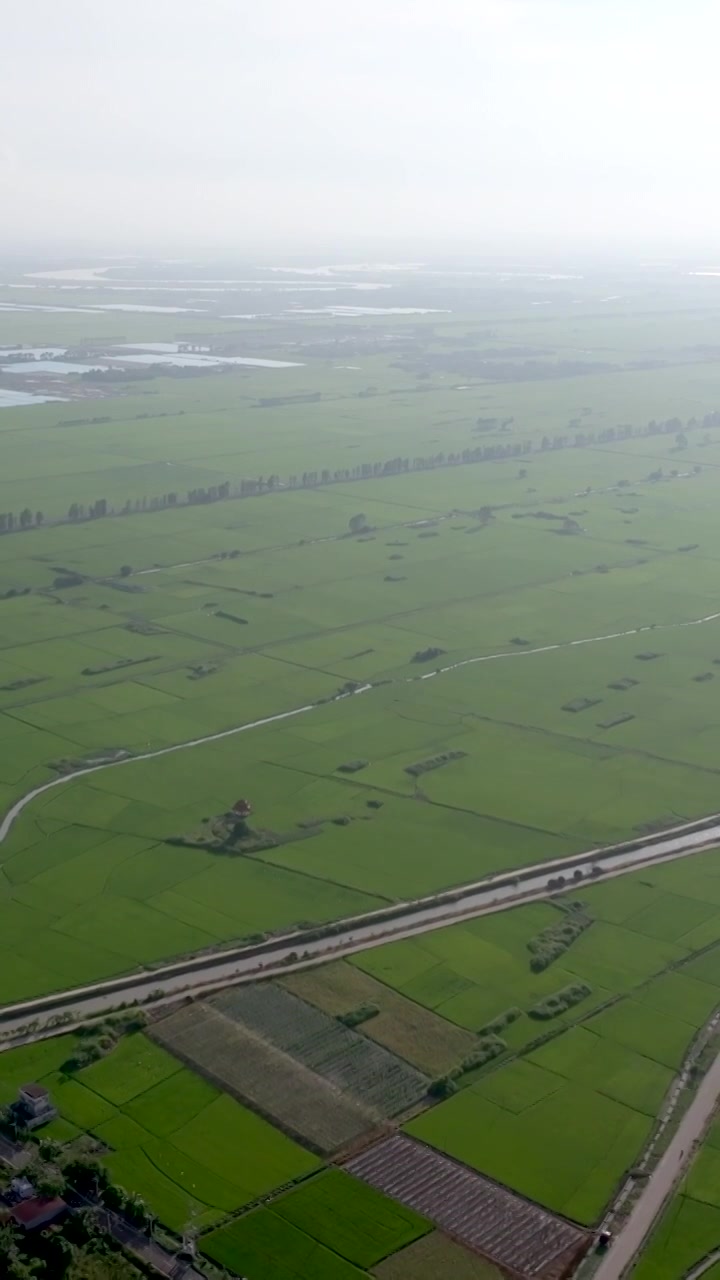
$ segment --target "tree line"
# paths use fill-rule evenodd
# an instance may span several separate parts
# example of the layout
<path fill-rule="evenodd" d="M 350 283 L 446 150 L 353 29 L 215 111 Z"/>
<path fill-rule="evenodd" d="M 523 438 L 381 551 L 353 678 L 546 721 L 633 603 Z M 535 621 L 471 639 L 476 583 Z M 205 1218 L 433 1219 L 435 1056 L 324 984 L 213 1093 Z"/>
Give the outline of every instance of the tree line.
<path fill-rule="evenodd" d="M 209 504 L 224 500 L 260 496 L 271 493 L 321 487 L 332 484 L 375 479 L 426 470 L 506 460 L 559 450 L 591 447 L 595 445 L 659 435 L 675 434 L 679 450 L 688 446 L 686 433 L 701 429 L 706 431 L 720 426 L 720 411 L 713 411 L 702 418 L 690 417 L 685 424 L 679 417 L 651 421 L 640 427 L 622 424 L 597 431 L 574 430 L 542 437 L 539 444 L 530 439 L 489 442 L 462 450 L 407 457 L 397 456 L 384 460 L 360 463 L 351 468 L 310 470 L 288 476 L 284 481 L 275 473 L 233 483 L 228 480 L 216 485 L 189 489 L 183 494 L 173 491 L 149 498 L 127 499 L 121 507 L 114 507 L 104 498 L 98 498 L 87 504 L 72 501 L 65 517 L 54 519 L 51 523 L 72 523 L 112 516 L 122 516 L 184 506 Z M 0 513 L 0 534 L 16 532 L 42 526 L 45 521 L 44 513 L 26 507 L 18 514 L 11 512 Z"/>
<path fill-rule="evenodd" d="M 31 509 L 26 507 L 17 516 L 12 512 L 0 513 L 0 533 L 6 533 L 18 530 L 24 530 L 33 527 L 40 527 L 44 522 L 44 515 L 40 510 L 33 513 Z"/>

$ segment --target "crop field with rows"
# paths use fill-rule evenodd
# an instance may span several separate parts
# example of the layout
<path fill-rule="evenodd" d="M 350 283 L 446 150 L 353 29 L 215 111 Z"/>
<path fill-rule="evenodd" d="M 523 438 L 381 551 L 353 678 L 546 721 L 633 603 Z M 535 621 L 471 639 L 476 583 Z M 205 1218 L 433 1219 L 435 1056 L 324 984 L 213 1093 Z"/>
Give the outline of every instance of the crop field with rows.
<path fill-rule="evenodd" d="M 363 1022 L 361 1029 L 363 1034 L 383 1045 L 427 1074 L 437 1075 L 454 1067 L 472 1051 L 476 1043 L 472 1034 L 410 1000 L 344 960 L 290 975 L 282 980 L 282 985 L 304 1000 L 337 1017 L 367 1004 L 379 1010 L 376 1015 Z"/>
<path fill-rule="evenodd" d="M 561 1269 L 586 1249 L 588 1240 L 585 1233 L 570 1223 L 555 1217 L 433 1150 L 401 1135 L 397 1135 L 368 1148 L 345 1164 L 349 1172 L 422 1214 L 460 1241 L 478 1249 L 494 1262 L 522 1274 L 530 1271 L 540 1277 L 553 1274 L 560 1261 Z"/>
<path fill-rule="evenodd" d="M 426 1097 L 429 1080 L 395 1055 L 278 986 L 267 983 L 243 986 L 227 991 L 212 1001 L 213 1006 L 225 1015 L 240 1022 L 268 1042 L 365 1105 L 389 1117 L 406 1110 Z"/>
<path fill-rule="evenodd" d="M 156 1040 L 230 1093 L 244 1100 L 282 1128 L 319 1151 L 330 1152 L 381 1126 L 383 1117 L 333 1087 L 324 1079 L 210 1006 L 196 1003 L 156 1024 L 151 1031 Z"/>

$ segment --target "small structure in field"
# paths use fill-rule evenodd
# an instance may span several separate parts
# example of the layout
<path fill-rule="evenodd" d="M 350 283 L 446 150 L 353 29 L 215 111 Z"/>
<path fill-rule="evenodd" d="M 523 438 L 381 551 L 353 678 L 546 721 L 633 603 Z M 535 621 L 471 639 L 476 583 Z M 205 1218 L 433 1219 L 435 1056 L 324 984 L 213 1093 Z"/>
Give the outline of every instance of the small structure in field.
<path fill-rule="evenodd" d="M 246 799 L 239 799 L 232 807 L 232 814 L 236 817 L 242 819 L 249 817 L 252 812 L 252 804 Z"/>
<path fill-rule="evenodd" d="M 33 1130 L 49 1122 L 56 1117 L 58 1113 L 52 1102 L 49 1092 L 45 1087 L 35 1083 L 31 1083 L 20 1086 L 17 1100 L 12 1106 L 13 1115 L 18 1124 L 27 1129 Z"/>

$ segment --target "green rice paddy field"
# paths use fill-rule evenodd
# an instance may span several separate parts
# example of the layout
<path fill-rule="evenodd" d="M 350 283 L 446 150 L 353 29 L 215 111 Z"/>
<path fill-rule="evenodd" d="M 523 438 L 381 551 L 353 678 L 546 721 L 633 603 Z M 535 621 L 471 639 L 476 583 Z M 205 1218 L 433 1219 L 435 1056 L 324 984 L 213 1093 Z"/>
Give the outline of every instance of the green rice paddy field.
<path fill-rule="evenodd" d="M 302 367 L 114 385 L 113 395 L 0 412 L 0 512 L 30 510 L 36 528 L 0 537 L 0 815 L 35 788 L 62 778 L 25 807 L 0 845 L 0 1005 L 148 966 L 239 939 L 331 920 L 720 810 L 720 622 L 718 501 L 720 365 L 698 354 L 715 341 L 716 309 L 605 312 L 578 284 L 585 306 L 538 315 L 529 305 L 392 321 L 432 360 L 457 347 L 476 348 L 490 325 L 494 347 L 536 344 L 550 363 L 582 350 L 591 366 L 582 375 L 502 382 L 413 371 L 391 356 L 359 354 L 348 368 L 309 355 Z M 451 1071 L 474 1051 L 478 1033 L 509 1009 L 520 1008 L 497 1061 L 462 1075 L 457 1093 L 407 1120 L 408 1132 L 579 1223 L 593 1224 L 650 1134 L 657 1111 L 693 1037 L 720 1001 L 720 854 L 710 852 L 600 885 L 574 887 L 593 923 L 542 973 L 530 970 L 528 942 L 560 919 L 558 906 L 542 903 L 367 951 L 350 961 L 286 979 L 288 989 L 336 1017 L 369 1002 L 380 1011 L 359 1030 L 433 1077 Z M 88 1130 L 104 1143 L 113 1177 L 144 1196 L 167 1227 L 201 1226 L 209 1255 L 255 1280 L 351 1280 L 351 1276 L 420 1277 L 442 1266 L 485 1277 L 427 1224 L 388 1202 L 365 1203 L 356 1185 L 140 1035 L 72 1078 L 62 1070 L 73 1037 L 0 1054 L 0 1102 L 26 1078 L 49 1083 L 61 1113 L 52 1130 L 64 1142 Z M 0 342 L 168 341 L 209 332 L 216 321 L 163 316 L 1 314 Z M 686 1219 L 703 1240 L 716 1231 L 712 1135 L 662 1228 L 668 1256 L 686 1262 Z M 198 831 L 243 796 L 267 847 L 246 856 L 222 856 L 197 842 Z M 188 490 L 279 476 L 262 496 L 185 506 Z M 591 991 L 549 1023 L 530 1016 L 533 1006 L 580 982 Z M 415 470 L 414 458 L 443 460 L 479 446 L 517 451 L 504 459 Z M 264 355 L 287 356 L 281 329 L 268 320 L 236 332 L 267 339 Z M 119 514 L 67 522 L 70 506 L 101 501 Z M 115 753 L 129 758 L 78 777 L 62 773 Z M 318 393 L 319 401 L 258 407 L 262 398 Z M 246 1214 L 243 1208 L 295 1179 L 297 1188 Z M 677 419 L 665 434 L 638 434 L 650 420 Z M 401 474 L 374 475 L 391 458 L 409 459 Z M 350 536 L 350 520 L 361 513 L 366 531 Z M 361 322 L 383 334 L 385 320 Z"/>
<path fill-rule="evenodd" d="M 388 1014 L 397 998 L 475 1034 L 512 1008 L 521 1013 L 499 1033 L 508 1047 L 492 1064 L 460 1076 L 458 1093 L 409 1122 L 407 1131 L 525 1195 L 582 1223 L 594 1223 L 644 1146 L 664 1098 L 693 1039 L 720 1002 L 720 855 L 711 852 L 594 886 L 573 887 L 593 923 L 544 972 L 531 972 L 529 942 L 559 918 L 557 906 L 536 904 L 366 951 L 346 963 L 285 980 L 291 989 L 326 1008 L 340 1007 L 344 968 L 357 969 L 373 980 L 374 1000 L 386 1017 L 381 987 L 389 988 Z M 531 1012 L 537 1002 L 577 982 L 586 983 L 590 993 L 578 1004 L 549 1021 L 536 1021 Z M 405 1056 L 417 1053 L 410 1014 Z M 402 1054 L 402 1019 L 396 1016 L 395 1049 Z M 345 1007 L 351 1007 L 354 982 L 349 981 Z M 542 1045 L 534 1042 L 547 1031 L 557 1033 Z M 454 1063 L 457 1067 L 465 1054 L 458 1044 Z M 373 1036 L 372 1020 L 364 1026 Z"/>
<path fill-rule="evenodd" d="M 258 1280 L 352 1280 L 429 1234 L 433 1224 L 338 1169 L 321 1170 L 319 1159 L 186 1067 L 142 1033 L 127 1035 L 105 1058 L 78 1071 L 67 1064 L 79 1038 L 66 1035 L 0 1054 L 0 1106 L 14 1100 L 19 1086 L 31 1079 L 45 1084 L 60 1115 L 41 1131 L 70 1149 L 83 1136 L 91 1139 L 116 1184 L 139 1196 L 164 1227 L 180 1234 L 184 1229 L 202 1232 L 202 1249 L 211 1259 Z M 430 1248 L 433 1255 L 455 1249 L 458 1264 L 472 1268 L 473 1257 L 437 1234 Z M 279 1189 L 281 1193 L 270 1204 L 237 1217 L 239 1211 Z"/>
<path fill-rule="evenodd" d="M 720 1122 L 716 1119 L 711 1126 L 685 1178 L 664 1212 L 645 1250 L 631 1273 L 634 1280 L 672 1280 L 687 1273 L 718 1247 L 720 1236 L 720 1194 L 718 1190 L 718 1175 L 720 1171 Z M 708 1280 L 715 1280 L 720 1272 L 720 1264 L 716 1263 L 704 1273 Z"/>
<path fill-rule="evenodd" d="M 61 1116 L 42 1132 L 66 1142 L 87 1131 L 108 1150 L 104 1160 L 115 1183 L 140 1195 L 165 1226 L 180 1232 L 189 1222 L 203 1228 L 280 1185 L 308 1174 L 318 1167 L 318 1160 L 250 1111 L 216 1089 L 140 1033 L 125 1038 L 108 1057 L 70 1075 L 62 1069 L 76 1042 L 70 1035 L 0 1055 L 0 1103 L 12 1102 L 19 1086 L 30 1078 L 46 1085 Z M 252 1151 L 252 1159 L 240 1159 L 239 1153 Z"/>
<path fill-rule="evenodd" d="M 351 466 L 370 458 L 473 446 L 477 414 L 507 412 L 514 432 L 536 445 L 575 412 L 596 430 L 625 419 L 639 426 L 662 410 L 700 416 L 715 404 L 712 365 L 536 384 L 472 387 L 463 397 L 437 379 L 419 397 L 386 372 L 382 396 L 358 399 L 358 372 L 340 396 L 310 407 L 252 408 L 277 371 L 255 370 L 231 379 L 153 380 L 151 410 L 166 415 L 137 422 L 140 393 L 101 401 L 109 423 L 91 424 L 98 402 L 75 402 L 79 426 L 63 426 L 67 405 L 3 411 L 0 426 L 7 504 L 43 507 L 45 526 L 0 539 L 0 793 L 2 807 L 57 776 L 52 762 L 91 760 L 111 748 L 141 755 L 307 706 L 301 715 L 171 754 L 103 769 L 43 793 L 25 809 L 0 848 L 0 956 L 0 1001 L 8 1002 L 254 934 L 342 916 L 630 834 L 648 824 L 696 817 L 717 809 L 720 622 L 679 626 L 716 611 L 718 542 L 714 491 L 720 434 L 693 429 L 679 455 L 673 434 L 588 448 L 538 451 L 522 458 L 286 491 L 255 498 L 49 526 L 74 501 L 150 497 L 169 488 L 168 465 L 176 489 L 277 470 Z M 241 796 L 252 799 L 255 825 L 279 842 L 254 858 L 220 859 L 203 849 L 168 846 Z M 311 366 L 286 372 L 291 390 L 330 375 Z M 327 702 L 347 681 L 380 683 L 359 697 Z M 583 532 L 564 537 L 538 512 L 575 520 Z M 364 537 L 347 537 L 349 520 L 362 511 L 373 531 Z M 416 679 L 442 665 L 493 656 L 429 680 Z M 419 776 L 407 770 L 450 751 L 456 758 Z M 366 767 L 347 775 L 337 767 L 360 758 Z M 439 656 L 414 663 L 415 653 L 435 649 Z M 300 823 L 321 822 L 300 840 Z"/>

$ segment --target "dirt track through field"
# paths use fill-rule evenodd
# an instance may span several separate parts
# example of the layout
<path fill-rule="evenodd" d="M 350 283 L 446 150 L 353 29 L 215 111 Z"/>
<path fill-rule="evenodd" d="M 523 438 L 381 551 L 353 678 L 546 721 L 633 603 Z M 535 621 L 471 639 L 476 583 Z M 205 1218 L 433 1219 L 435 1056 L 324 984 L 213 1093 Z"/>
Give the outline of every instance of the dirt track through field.
<path fill-rule="evenodd" d="M 153 759 L 213 742 L 309 713 L 324 703 L 311 703 L 303 706 L 179 743 L 115 760 L 110 760 L 84 768 L 42 784 L 28 792 L 11 806 L 0 823 L 0 844 L 5 840 L 18 817 L 36 798 L 54 788 L 102 770 Z M 601 643 L 645 633 L 703 625 L 720 619 L 720 612 L 695 619 L 670 623 L 645 625 L 620 632 L 559 642 L 543 646 L 476 656 L 416 676 L 404 677 L 391 683 L 409 684 L 431 679 L 471 665 L 502 660 L 516 660 L 586 645 Z M 350 693 L 339 694 L 331 701 L 338 702 L 370 692 L 377 686 L 367 682 Z"/>

